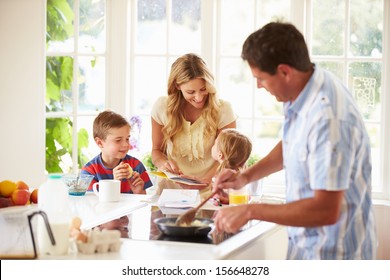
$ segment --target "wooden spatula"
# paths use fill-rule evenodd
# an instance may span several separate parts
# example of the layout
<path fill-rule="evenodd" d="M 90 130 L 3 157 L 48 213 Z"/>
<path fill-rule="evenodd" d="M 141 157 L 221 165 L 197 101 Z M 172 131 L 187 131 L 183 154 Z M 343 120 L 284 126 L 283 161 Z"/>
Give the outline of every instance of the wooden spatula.
<path fill-rule="evenodd" d="M 197 212 L 204 204 L 216 194 L 218 193 L 219 189 L 216 190 L 195 208 L 193 208 L 180 215 L 176 220 L 175 225 L 177 226 L 186 225 L 190 225 L 194 219 Z"/>

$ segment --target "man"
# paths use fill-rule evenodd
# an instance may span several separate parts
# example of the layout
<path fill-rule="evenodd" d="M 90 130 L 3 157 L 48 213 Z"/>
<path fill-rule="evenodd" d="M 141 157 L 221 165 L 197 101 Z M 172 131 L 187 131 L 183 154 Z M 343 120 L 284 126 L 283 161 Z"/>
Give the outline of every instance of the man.
<path fill-rule="evenodd" d="M 371 164 L 370 143 L 362 118 L 348 89 L 334 76 L 311 63 L 307 47 L 302 34 L 292 24 L 275 22 L 268 24 L 248 37 L 243 46 L 242 57 L 249 65 L 259 88 L 263 87 L 279 101 L 283 102 L 285 119 L 282 139 L 269 154 L 250 168 L 238 175 L 233 170 L 227 170 L 219 175 L 213 188 L 239 188 L 252 181 L 262 178 L 280 170 L 285 169 L 286 193 L 286 204 L 274 205 L 264 203 L 244 205 L 220 210 L 214 219 L 217 231 L 236 232 L 250 220 L 255 219 L 287 225 L 289 241 L 287 259 L 373 259 L 376 255 L 376 237 L 371 196 Z"/>

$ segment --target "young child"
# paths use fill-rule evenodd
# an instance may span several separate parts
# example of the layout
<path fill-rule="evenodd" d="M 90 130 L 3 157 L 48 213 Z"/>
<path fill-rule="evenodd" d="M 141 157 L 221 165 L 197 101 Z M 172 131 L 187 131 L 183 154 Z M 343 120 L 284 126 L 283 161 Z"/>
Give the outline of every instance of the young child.
<path fill-rule="evenodd" d="M 235 129 L 223 129 L 219 134 L 216 139 L 211 151 L 213 159 L 219 162 L 219 165 L 217 170 L 217 174 L 221 171 L 226 168 L 233 169 L 238 171 L 245 168 L 245 164 L 249 157 L 251 153 L 252 149 L 252 144 L 249 138 L 241 133 Z M 220 202 L 225 204 L 229 203 L 228 194 L 222 191 L 215 197 L 219 198 Z"/>
<path fill-rule="evenodd" d="M 146 194 L 145 189 L 151 187 L 152 183 L 144 166 L 140 160 L 127 154 L 131 146 L 129 142 L 131 128 L 129 122 L 122 116 L 110 110 L 106 110 L 98 115 L 95 119 L 93 125 L 93 135 L 95 142 L 102 152 L 94 158 L 83 167 L 81 171 L 82 174 L 90 174 L 95 176 L 87 190 L 92 190 L 93 183 L 103 179 L 114 179 L 121 180 L 121 193 Z"/>

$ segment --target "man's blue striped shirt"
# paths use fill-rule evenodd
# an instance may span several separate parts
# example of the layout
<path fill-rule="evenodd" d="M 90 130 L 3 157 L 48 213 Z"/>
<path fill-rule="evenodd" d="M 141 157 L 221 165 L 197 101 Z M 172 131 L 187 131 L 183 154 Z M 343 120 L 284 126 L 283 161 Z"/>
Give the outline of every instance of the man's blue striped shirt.
<path fill-rule="evenodd" d="M 317 227 L 288 227 L 289 240 L 288 259 L 374 259 L 376 252 L 376 238 L 371 196 L 371 161 L 370 142 L 363 121 L 356 104 L 348 89 L 335 77 L 330 73 L 315 66 L 315 71 L 306 86 L 294 102 L 288 102 L 284 103 L 285 120 L 283 131 L 283 156 L 286 179 L 286 196 L 287 202 L 313 197 L 315 190 L 344 191 L 340 218 L 336 224 Z"/>

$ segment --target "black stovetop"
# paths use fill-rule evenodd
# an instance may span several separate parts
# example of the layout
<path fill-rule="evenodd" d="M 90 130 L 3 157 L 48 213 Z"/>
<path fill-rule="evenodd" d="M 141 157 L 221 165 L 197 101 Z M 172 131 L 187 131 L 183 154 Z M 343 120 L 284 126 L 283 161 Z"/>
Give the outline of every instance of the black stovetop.
<path fill-rule="evenodd" d="M 121 231 L 122 237 L 137 240 L 151 240 L 166 241 L 181 242 L 198 243 L 216 245 L 234 236 L 235 234 L 217 233 L 213 228 L 207 236 L 203 237 L 177 237 L 164 235 L 153 221 L 158 218 L 167 217 L 175 217 L 179 214 L 164 214 L 157 206 L 149 206 L 137 210 L 127 215 L 99 226 L 100 228 L 117 229 Z M 205 210 L 201 209 L 196 217 L 212 219 L 215 212 L 215 210 Z"/>

